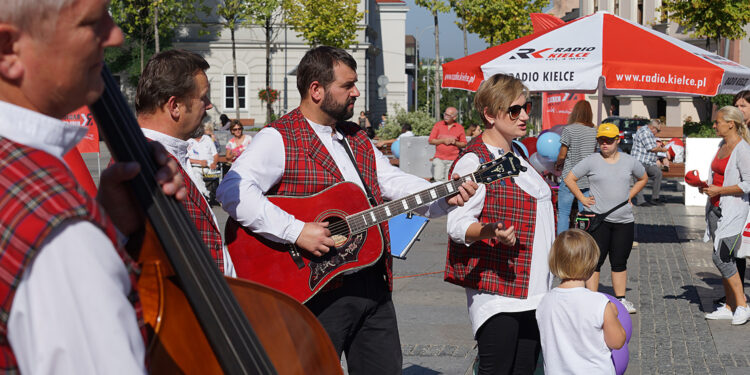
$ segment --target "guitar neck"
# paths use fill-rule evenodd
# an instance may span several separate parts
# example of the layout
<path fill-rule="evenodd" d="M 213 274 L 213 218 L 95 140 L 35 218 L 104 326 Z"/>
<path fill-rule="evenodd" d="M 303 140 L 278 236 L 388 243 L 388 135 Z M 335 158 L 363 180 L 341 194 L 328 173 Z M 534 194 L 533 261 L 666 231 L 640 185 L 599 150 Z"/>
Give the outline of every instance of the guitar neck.
<path fill-rule="evenodd" d="M 379 224 L 399 215 L 432 203 L 438 200 L 457 193 L 460 185 L 466 181 L 473 181 L 477 183 L 484 183 L 475 172 L 465 176 L 457 180 L 451 180 L 442 184 L 433 186 L 427 189 L 400 199 L 379 205 L 367 210 L 346 217 L 351 233 L 358 233 L 363 231 L 372 226 Z"/>

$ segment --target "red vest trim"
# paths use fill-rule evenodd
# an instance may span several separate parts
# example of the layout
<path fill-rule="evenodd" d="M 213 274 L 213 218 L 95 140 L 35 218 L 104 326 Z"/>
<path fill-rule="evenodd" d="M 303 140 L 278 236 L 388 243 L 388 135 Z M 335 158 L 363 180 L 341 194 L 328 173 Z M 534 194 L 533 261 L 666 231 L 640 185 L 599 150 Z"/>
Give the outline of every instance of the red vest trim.
<path fill-rule="evenodd" d="M 517 240 L 516 244 L 510 247 L 488 240 L 475 241 L 470 247 L 449 241 L 444 280 L 457 285 L 503 296 L 517 298 L 527 298 L 536 216 L 536 199 L 525 192 L 510 179 L 504 179 L 485 185 L 486 191 L 483 210 L 477 220 L 481 223 L 490 223 L 501 222 L 506 226 L 514 226 Z M 495 158 L 483 143 L 481 135 L 471 140 L 458 159 L 470 151 L 478 155 L 481 164 Z"/>
<path fill-rule="evenodd" d="M 315 194 L 336 183 L 344 181 L 343 177 L 334 160 L 298 108 L 268 125 L 280 132 L 284 143 L 285 153 L 285 170 L 278 184 L 268 190 L 268 195 L 305 196 Z M 377 203 L 383 203 L 381 192 L 377 179 L 375 155 L 372 149 L 372 145 L 366 134 L 357 124 L 350 122 L 341 122 L 335 126 L 344 136 L 351 148 L 365 184 L 369 187 Z M 385 248 L 384 265 L 389 287 L 392 291 L 392 260 L 390 254 L 389 234 L 387 222 L 380 224 L 384 239 Z M 335 278 L 323 290 L 327 290 L 341 286 L 340 278 Z"/>
<path fill-rule="evenodd" d="M 7 323 L 16 289 L 26 268 L 33 260 L 49 233 L 67 220 L 86 220 L 99 227 L 110 239 L 129 272 L 132 289 L 128 298 L 133 304 L 145 342 L 145 332 L 140 304 L 135 288 L 137 275 L 140 271 L 137 265 L 117 243 L 115 228 L 98 203 L 86 193 L 64 163 L 50 154 L 16 143 L 4 138 L 0 138 L 0 204 L 0 265 L 0 363 L 0 372 L 18 372 L 17 362 L 7 339 Z"/>

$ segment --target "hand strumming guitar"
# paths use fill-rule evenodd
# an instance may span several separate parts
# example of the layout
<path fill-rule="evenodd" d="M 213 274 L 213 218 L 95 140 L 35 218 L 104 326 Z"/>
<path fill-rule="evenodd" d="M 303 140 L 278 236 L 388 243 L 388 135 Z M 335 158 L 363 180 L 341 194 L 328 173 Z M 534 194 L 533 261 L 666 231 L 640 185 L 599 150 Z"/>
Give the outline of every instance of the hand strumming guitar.
<path fill-rule="evenodd" d="M 334 242 L 331 236 L 331 232 L 328 228 L 328 222 L 324 222 L 320 223 L 316 222 L 306 222 L 300 234 L 295 242 L 295 245 L 311 254 L 319 257 L 325 254 L 334 246 Z"/>

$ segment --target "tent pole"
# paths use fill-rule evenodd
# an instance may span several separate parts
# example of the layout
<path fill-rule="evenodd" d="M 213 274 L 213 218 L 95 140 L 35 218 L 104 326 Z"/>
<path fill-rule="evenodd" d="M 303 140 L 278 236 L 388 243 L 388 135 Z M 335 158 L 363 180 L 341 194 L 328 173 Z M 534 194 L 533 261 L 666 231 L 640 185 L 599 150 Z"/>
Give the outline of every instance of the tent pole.
<path fill-rule="evenodd" d="M 598 115 L 597 126 L 601 124 L 603 117 L 603 112 L 604 106 L 603 99 L 604 79 L 605 78 L 601 77 L 599 79 L 597 92 L 598 108 Z"/>

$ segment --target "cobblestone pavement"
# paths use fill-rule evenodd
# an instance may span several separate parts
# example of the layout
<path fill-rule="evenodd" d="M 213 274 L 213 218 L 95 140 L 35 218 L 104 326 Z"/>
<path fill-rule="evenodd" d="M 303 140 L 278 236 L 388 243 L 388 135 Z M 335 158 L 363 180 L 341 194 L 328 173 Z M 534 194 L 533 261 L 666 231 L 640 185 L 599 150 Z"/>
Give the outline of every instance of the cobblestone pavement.
<path fill-rule="evenodd" d="M 704 229 L 703 207 L 687 207 L 683 205 L 682 188 L 676 180 L 666 179 L 661 196 L 667 200 L 666 206 L 636 207 L 636 242 L 628 263 L 628 283 L 627 298 L 637 306 L 638 312 L 632 315 L 633 333 L 629 346 L 631 356 L 627 374 L 750 374 L 750 355 L 746 354 L 750 335 L 750 324 L 734 327 L 727 321 L 706 321 L 702 315 L 713 310 L 712 300 L 723 295 L 719 274 L 711 260 L 711 245 L 701 241 Z M 404 360 L 403 373 L 408 375 L 467 374 L 476 354 L 466 309 L 464 289 L 442 281 L 446 249 L 445 218 L 431 220 L 405 260 L 394 260 L 395 283 L 393 297 L 397 312 Z M 601 291 L 612 294 L 609 266 L 606 262 L 602 272 Z M 84 158 L 96 179 L 96 159 L 86 154 Z M 226 218 L 226 214 L 218 205 L 214 209 L 222 225 Z M 108 160 L 108 154 L 102 154 L 103 166 Z M 650 193 L 650 185 L 645 192 Z"/>

